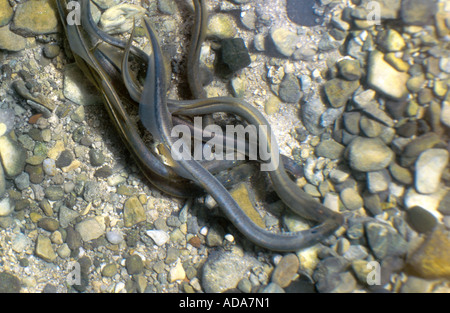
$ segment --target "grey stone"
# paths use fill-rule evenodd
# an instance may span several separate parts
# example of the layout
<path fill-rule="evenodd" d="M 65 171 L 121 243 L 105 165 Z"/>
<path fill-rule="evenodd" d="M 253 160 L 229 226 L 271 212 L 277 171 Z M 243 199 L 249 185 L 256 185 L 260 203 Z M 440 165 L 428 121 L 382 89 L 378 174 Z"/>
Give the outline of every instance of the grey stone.
<path fill-rule="evenodd" d="M 356 137 L 347 148 L 348 150 L 348 158 L 351 168 L 364 172 L 377 171 L 386 168 L 391 162 L 394 157 L 393 151 L 388 147 L 384 143 L 380 138 L 370 138 Z"/>
<path fill-rule="evenodd" d="M 262 264 L 254 258 L 246 255 L 241 256 L 228 252 L 212 252 L 210 255 L 203 268 L 202 283 L 205 292 L 211 293 L 224 292 L 224 291 L 236 288 L 240 280 L 253 268 L 262 266 Z"/>
<path fill-rule="evenodd" d="M 284 78 L 280 85 L 279 92 L 279 96 L 282 101 L 288 103 L 298 103 L 302 97 L 302 93 L 300 89 L 300 85 L 298 80 L 296 76 L 292 74 L 287 74 Z"/>
<path fill-rule="evenodd" d="M 70 223 L 76 219 L 80 214 L 77 212 L 73 210 L 68 208 L 65 206 L 61 206 L 59 210 L 59 221 L 61 225 L 62 228 L 64 228 L 68 227 Z"/>
<path fill-rule="evenodd" d="M 96 218 L 88 218 L 79 223 L 75 226 L 75 228 L 79 233 L 80 234 L 83 241 L 86 242 L 96 239 L 100 237 L 105 234 L 105 230 L 106 226 L 105 226 L 104 222 L 103 222 Z"/>
<path fill-rule="evenodd" d="M 422 152 L 416 162 L 415 182 L 415 186 L 418 192 L 425 194 L 430 194 L 435 192 L 438 190 L 442 175 L 449 161 L 449 151 L 442 149 L 429 149 L 423 152 Z"/>
<path fill-rule="evenodd" d="M 4 271 L 0 273 L 0 293 L 19 293 L 21 289 L 21 285 L 20 281 L 16 276 L 11 273 Z"/>
<path fill-rule="evenodd" d="M 35 254 L 46 262 L 53 262 L 56 258 L 57 257 L 52 247 L 51 242 L 49 238 L 44 236 L 45 235 L 39 235 L 37 239 Z"/>
<path fill-rule="evenodd" d="M 376 222 L 367 222 L 365 226 L 368 242 L 371 249 L 377 259 L 382 259 L 388 256 L 403 256 L 407 252 L 408 246 L 406 241 L 399 235 L 395 229 L 390 226 Z"/>
<path fill-rule="evenodd" d="M 275 46 L 276 50 L 284 56 L 289 57 L 294 53 L 297 44 L 299 40 L 298 35 L 284 28 L 276 28 L 271 31 L 270 34 L 272 40 Z"/>
<path fill-rule="evenodd" d="M 14 210 L 14 206 L 12 202 L 9 198 L 4 198 L 0 200 L 0 217 L 4 217 L 10 215 Z"/>
<path fill-rule="evenodd" d="M 429 25 L 434 23 L 434 17 L 437 11 L 437 2 L 434 0 L 403 0 L 401 8 L 401 18 L 404 23 L 410 25 Z"/>
<path fill-rule="evenodd" d="M 26 158 L 27 154 L 21 144 L 16 141 L 12 140 L 9 136 L 2 136 L 0 139 L 0 157 L 6 174 L 10 177 L 14 177 L 20 174 L 24 169 L 26 162 Z"/>

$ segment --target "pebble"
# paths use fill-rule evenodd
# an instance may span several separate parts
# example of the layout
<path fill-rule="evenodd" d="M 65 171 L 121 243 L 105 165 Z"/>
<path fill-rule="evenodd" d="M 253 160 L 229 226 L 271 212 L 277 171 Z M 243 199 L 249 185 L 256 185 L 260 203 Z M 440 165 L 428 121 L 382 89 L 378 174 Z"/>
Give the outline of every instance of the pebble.
<path fill-rule="evenodd" d="M 345 148 L 344 146 L 337 142 L 331 139 L 329 140 L 321 141 L 321 142 L 316 148 L 315 152 L 317 156 L 332 159 L 339 159 L 343 155 Z"/>
<path fill-rule="evenodd" d="M 408 278 L 406 282 L 401 286 L 400 293 L 406 293 L 421 294 L 430 293 L 432 290 L 435 283 L 432 281 L 413 276 L 408 276 Z"/>
<path fill-rule="evenodd" d="M 400 100 L 406 97 L 408 93 L 408 90 L 406 84 L 410 77 L 407 73 L 398 71 L 388 63 L 385 61 L 383 53 L 375 50 L 370 55 L 368 68 L 367 81 L 369 86 L 386 96 L 393 99 Z"/>
<path fill-rule="evenodd" d="M 53 33 L 57 33 L 58 19 L 59 19 L 56 10 L 56 6 L 52 5 L 52 1 L 48 0 L 40 0 L 36 1 L 30 1 L 19 4 L 16 9 L 11 28 L 17 33 L 26 37 Z"/>
<path fill-rule="evenodd" d="M 89 152 L 89 156 L 91 165 L 97 167 L 101 166 L 105 163 L 106 159 L 102 151 L 98 149 L 91 149 Z"/>
<path fill-rule="evenodd" d="M 389 166 L 394 157 L 393 151 L 388 147 L 385 144 L 380 138 L 370 138 L 356 137 L 347 148 L 348 150 L 348 158 L 350 167 L 358 171 L 367 172 L 381 170 Z"/>
<path fill-rule="evenodd" d="M 44 56 L 49 59 L 52 59 L 58 56 L 61 50 L 59 46 L 55 44 L 48 44 L 44 46 L 43 51 Z"/>
<path fill-rule="evenodd" d="M 57 159 L 55 164 L 57 168 L 62 168 L 66 167 L 70 165 L 74 159 L 72 152 L 69 150 L 63 150 Z"/>
<path fill-rule="evenodd" d="M 134 25 L 134 20 L 138 21 L 142 18 L 145 13 L 145 9 L 138 5 L 128 4 L 124 3 L 111 7 L 104 12 L 101 16 L 100 21 L 100 25 L 103 30 L 109 34 L 118 34 L 130 31 Z"/>
<path fill-rule="evenodd" d="M 346 80 L 351 81 L 358 80 L 361 78 L 362 74 L 360 66 L 360 62 L 357 60 L 347 59 L 343 59 L 343 60 L 337 63 L 340 75 Z"/>
<path fill-rule="evenodd" d="M 139 274 L 143 271 L 144 267 L 144 263 L 141 257 L 137 254 L 134 254 L 126 258 L 125 266 L 129 275 L 132 275 Z"/>
<path fill-rule="evenodd" d="M 30 186 L 30 176 L 28 173 L 24 172 L 22 172 L 22 173 L 15 177 L 14 182 L 17 188 L 21 191 L 25 190 L 26 189 Z"/>
<path fill-rule="evenodd" d="M 52 247 L 51 242 L 49 238 L 43 235 L 39 235 L 37 239 L 36 244 L 35 254 L 42 259 L 47 262 L 53 262 L 56 258 L 57 257 Z"/>
<path fill-rule="evenodd" d="M 16 141 L 12 140 L 9 136 L 2 136 L 0 139 L 0 156 L 3 167 L 6 174 L 10 177 L 14 177 L 20 174 L 24 169 L 26 163 L 26 159 L 27 155 L 24 149 L 21 144 Z"/>
<path fill-rule="evenodd" d="M 441 226 L 435 228 L 435 230 L 427 237 L 425 241 L 408 260 L 408 263 L 420 277 L 427 278 L 437 278 L 450 277 L 450 233 Z"/>
<path fill-rule="evenodd" d="M 286 103 L 298 103 L 300 100 L 303 94 L 302 94 L 299 82 L 296 76 L 292 74 L 286 74 L 282 81 L 280 85 L 279 92 L 279 96 L 282 101 Z"/>
<path fill-rule="evenodd" d="M 186 273 L 180 260 L 178 260 L 176 264 L 173 268 L 170 269 L 168 277 L 168 281 L 171 283 L 172 283 L 179 280 L 184 280 L 186 277 Z"/>
<path fill-rule="evenodd" d="M 395 229 L 390 226 L 376 222 L 367 222 L 365 226 L 369 247 L 377 259 L 382 259 L 388 256 L 403 256 L 408 250 L 408 246 L 406 241 L 399 235 Z"/>
<path fill-rule="evenodd" d="M 77 104 L 86 106 L 98 104 L 102 103 L 102 100 L 94 86 L 87 80 L 86 80 L 84 75 L 81 71 L 76 64 L 67 64 L 64 68 L 64 75 L 63 92 L 65 97 L 69 100 Z"/>
<path fill-rule="evenodd" d="M 419 157 L 416 162 L 415 181 L 415 186 L 417 191 L 423 194 L 430 194 L 435 192 L 438 190 L 442 175 L 449 161 L 449 151 L 442 149 L 428 149 L 421 153 Z"/>
<path fill-rule="evenodd" d="M 252 257 L 245 255 L 239 256 L 231 252 L 217 251 L 213 251 L 206 261 L 203 267 L 202 279 L 204 291 L 208 293 L 220 293 L 236 288 L 241 279 L 244 278 L 246 273 L 249 273 L 250 269 L 251 269 L 263 266 L 259 261 Z"/>
<path fill-rule="evenodd" d="M 444 197 L 447 191 L 442 188 L 436 192 L 432 194 L 423 194 L 419 193 L 413 188 L 408 188 L 405 193 L 404 198 L 404 204 L 406 208 L 411 208 L 415 206 L 421 207 L 433 213 L 436 217 L 440 218 L 440 214 L 437 210 L 440 202 Z"/>
<path fill-rule="evenodd" d="M 9 26 L 7 25 L 8 26 L 0 27 L 0 49 L 9 51 L 16 52 L 20 51 L 26 48 L 27 44 L 27 39 L 11 31 L 10 30 Z"/>
<path fill-rule="evenodd" d="M 14 110 L 10 109 L 0 109 L 0 137 L 9 134 L 14 127 L 15 118 L 15 114 Z"/>
<path fill-rule="evenodd" d="M 88 218 L 76 224 L 75 228 L 76 230 L 80 235 L 83 241 L 86 242 L 96 239 L 100 237 L 105 234 L 105 226 L 104 221 L 100 218 Z"/>
<path fill-rule="evenodd" d="M 149 230 L 145 232 L 155 243 L 155 244 L 159 246 L 163 246 L 165 244 L 170 240 L 170 236 L 169 235 L 166 231 L 162 230 Z"/>
<path fill-rule="evenodd" d="M 9 198 L 4 198 L 0 200 L 0 217 L 2 217 L 10 215 L 14 210 L 14 206 Z"/>
<path fill-rule="evenodd" d="M 306 0 L 288 0 L 286 4 L 286 8 L 289 19 L 293 22 L 299 25 L 306 26 L 315 26 L 321 23 L 323 18 L 314 13 L 313 5 L 310 1 Z"/>
<path fill-rule="evenodd" d="M 52 232 L 56 231 L 59 227 L 59 223 L 56 219 L 45 217 L 39 220 L 37 224 L 40 227 L 48 231 Z"/>
<path fill-rule="evenodd" d="M 301 107 L 301 112 L 302 120 L 303 124 L 310 134 L 317 136 L 320 135 L 324 132 L 324 127 L 320 124 L 322 114 L 326 111 L 326 106 L 318 96 L 317 98 L 313 98 L 309 101 L 305 102 Z"/>
<path fill-rule="evenodd" d="M 391 181 L 391 179 L 389 173 L 386 169 L 382 169 L 384 170 L 368 172 L 367 175 L 367 185 L 369 192 L 376 194 L 377 193 L 382 192 L 387 190 Z"/>
<path fill-rule="evenodd" d="M 283 288 L 287 287 L 291 283 L 294 278 L 295 280 L 300 265 L 298 257 L 294 254 L 288 254 L 283 256 L 280 261 L 276 266 L 272 274 L 272 281 L 278 285 Z"/>
<path fill-rule="evenodd" d="M 59 213 L 58 215 L 60 224 L 62 228 L 64 228 L 68 227 L 70 223 L 76 219 L 80 214 L 76 211 L 68 208 L 65 206 L 61 206 L 59 209 Z"/>
<path fill-rule="evenodd" d="M 0 3 L 0 27 L 2 27 L 8 24 L 11 20 L 13 16 L 13 12 L 14 13 L 12 8 L 10 5 L 8 0 L 1 0 Z"/>
<path fill-rule="evenodd" d="M 340 198 L 344 205 L 348 210 L 353 211 L 358 210 L 362 208 L 364 203 L 362 198 L 356 190 L 352 188 L 344 188 L 340 193 Z"/>
<path fill-rule="evenodd" d="M 221 50 L 220 66 L 217 66 L 218 71 L 218 75 L 224 77 L 228 77 L 251 64 L 251 61 L 249 53 L 244 41 L 242 38 L 230 38 L 228 39 L 224 39 L 220 42 L 222 43 Z"/>
<path fill-rule="evenodd" d="M 338 78 L 335 78 L 328 81 L 324 84 L 324 91 L 327 98 L 332 107 L 337 108 L 345 106 L 350 98 L 351 98 L 360 85 L 359 80 L 350 81 Z"/>
<path fill-rule="evenodd" d="M 235 22 L 228 14 L 218 13 L 220 14 L 215 14 L 210 17 L 207 28 L 208 30 L 208 35 L 220 39 L 234 38 L 238 32 L 236 31 L 237 27 Z"/>
<path fill-rule="evenodd" d="M 288 57 L 292 56 L 296 49 L 296 46 L 299 40 L 298 35 L 284 28 L 275 28 L 270 31 L 270 36 L 274 45 L 276 50 L 284 56 Z"/>
<path fill-rule="evenodd" d="M 285 293 L 285 292 L 282 287 L 281 287 L 277 284 L 272 282 L 267 285 L 263 287 L 259 290 L 259 293 Z"/>
<path fill-rule="evenodd" d="M 416 231 L 420 233 L 426 233 L 433 230 L 436 226 L 438 222 L 435 216 L 428 211 L 420 207 L 415 206 L 411 208 L 406 211 L 406 219 L 409 225 Z"/>
<path fill-rule="evenodd" d="M 108 231 L 106 234 L 106 239 L 112 244 L 119 244 L 124 240 L 124 236 L 122 232 L 114 230 L 115 231 Z"/>
<path fill-rule="evenodd" d="M 349 293 L 353 291 L 356 287 L 357 282 L 354 276 L 349 272 L 342 273 L 335 273 L 329 276 L 325 279 L 319 281 L 316 285 L 318 292 L 323 293 Z"/>
<path fill-rule="evenodd" d="M 114 263 L 111 263 L 107 264 L 103 267 L 101 272 L 103 277 L 112 277 L 117 273 L 118 269 L 116 264 Z"/>
<path fill-rule="evenodd" d="M 403 0 L 402 3 L 400 15 L 401 19 L 405 24 L 410 25 L 429 25 L 434 23 L 434 17 L 437 11 L 437 6 L 435 0 Z"/>
<path fill-rule="evenodd" d="M 138 198 L 134 196 L 126 200 L 124 206 L 123 213 L 124 225 L 127 227 L 131 227 L 137 224 L 146 220 L 146 216 L 145 211 L 143 207 Z"/>
<path fill-rule="evenodd" d="M 25 251 L 31 244 L 31 241 L 25 234 L 19 233 L 13 237 L 11 244 L 12 244 L 12 248 L 15 252 L 20 254 L 21 253 Z"/>
<path fill-rule="evenodd" d="M 2 271 L 4 272 L 0 272 L 0 293 L 19 293 L 21 289 L 21 283 L 19 279 L 14 275 L 13 274 L 6 271 Z"/>

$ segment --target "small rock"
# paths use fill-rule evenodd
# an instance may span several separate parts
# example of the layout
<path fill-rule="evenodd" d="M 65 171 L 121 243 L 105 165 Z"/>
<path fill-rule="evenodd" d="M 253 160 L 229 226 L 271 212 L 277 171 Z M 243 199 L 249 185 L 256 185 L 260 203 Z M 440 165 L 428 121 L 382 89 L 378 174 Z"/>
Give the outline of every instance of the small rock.
<path fill-rule="evenodd" d="M 348 101 L 353 95 L 360 85 L 359 81 L 356 80 L 352 81 L 344 80 L 339 78 L 335 78 L 326 82 L 324 86 L 324 90 L 328 100 L 331 105 L 336 108 L 342 107 L 346 105 Z"/>
<path fill-rule="evenodd" d="M 178 260 L 178 261 L 174 267 L 170 269 L 168 277 L 169 282 L 172 283 L 178 280 L 184 280 L 186 277 L 186 273 L 180 260 Z"/>
<path fill-rule="evenodd" d="M 438 223 L 436 217 L 428 211 L 420 207 L 415 207 L 411 208 L 406 211 L 407 215 L 407 221 L 410 226 L 416 231 L 420 233 L 426 233 L 434 229 Z"/>
<path fill-rule="evenodd" d="M 316 286 L 317 290 L 321 293 L 349 293 L 353 291 L 356 287 L 356 280 L 353 275 L 349 272 L 345 272 L 343 273 L 335 273 L 324 279 L 318 282 Z"/>
<path fill-rule="evenodd" d="M 363 200 L 362 198 L 356 190 L 352 188 L 346 188 L 340 192 L 340 198 L 346 208 L 351 211 L 358 210 L 363 207 Z"/>
<path fill-rule="evenodd" d="M 95 87 L 87 80 L 86 80 L 84 75 L 81 71 L 76 64 L 69 64 L 64 67 L 64 96 L 69 100 L 77 104 L 82 105 L 93 105 L 98 104 L 102 102 Z"/>
<path fill-rule="evenodd" d="M 382 32 L 378 35 L 377 42 L 380 47 L 384 49 L 384 51 L 389 52 L 396 52 L 401 51 L 405 48 L 406 44 L 401 34 L 396 31 L 392 29 L 388 29 L 388 30 Z"/>
<path fill-rule="evenodd" d="M 368 75 L 367 82 L 370 87 L 380 92 L 390 98 L 398 100 L 405 98 L 408 93 L 408 89 L 406 88 L 406 84 L 410 77 L 409 74 L 398 71 L 385 61 L 383 52 L 373 51 L 370 55 L 368 69 Z"/>
<path fill-rule="evenodd" d="M 265 286 L 259 290 L 259 293 L 285 293 L 285 291 L 280 286 L 275 283 L 271 282 L 273 283 L 270 283 L 266 286 Z"/>
<path fill-rule="evenodd" d="M 105 265 L 102 270 L 101 272 L 103 277 L 112 277 L 116 274 L 118 269 L 117 270 L 117 265 L 114 263 L 110 263 L 106 265 Z"/>
<path fill-rule="evenodd" d="M 68 208 L 65 206 L 61 206 L 59 210 L 59 221 L 60 223 L 62 228 L 64 228 L 68 227 L 70 223 L 76 219 L 80 214 L 78 212 Z"/>
<path fill-rule="evenodd" d="M 368 172 L 367 175 L 367 184 L 369 192 L 373 193 L 374 194 L 381 192 L 382 192 L 388 189 L 391 179 L 389 173 L 386 169 L 382 169 L 384 170 Z"/>
<path fill-rule="evenodd" d="M 401 18 L 404 23 L 408 25 L 427 25 L 434 24 L 434 18 L 436 14 L 437 10 L 437 5 L 435 0 L 403 0 L 401 8 Z"/>
<path fill-rule="evenodd" d="M 315 151 L 317 156 L 332 159 L 338 159 L 343 155 L 345 148 L 344 146 L 331 139 L 329 140 L 321 141 L 321 143 L 317 146 Z"/>
<path fill-rule="evenodd" d="M 429 211 L 434 214 L 438 218 L 440 218 L 440 213 L 436 210 L 439 206 L 440 201 L 444 198 L 447 191 L 441 187 L 437 192 L 430 194 L 421 194 L 416 191 L 415 188 L 410 188 L 405 192 L 404 199 L 404 204 L 406 208 L 411 208 L 415 206 L 421 207 Z"/>
<path fill-rule="evenodd" d="M 80 234 L 83 241 L 86 242 L 96 239 L 102 236 L 105 232 L 105 225 L 103 220 L 102 222 L 100 218 L 88 218 L 79 223 L 75 226 L 76 231 Z"/>
<path fill-rule="evenodd" d="M 435 283 L 431 281 L 416 277 L 412 276 L 408 276 L 408 277 L 407 281 L 403 284 L 400 290 L 400 293 L 410 293 L 419 294 L 430 293 L 432 290 Z"/>
<path fill-rule="evenodd" d="M 299 40 L 298 35 L 286 29 L 282 28 L 277 28 L 270 31 L 270 35 L 273 42 L 277 51 L 286 57 L 290 57 L 294 52 L 297 44 Z"/>
<path fill-rule="evenodd" d="M 344 59 L 338 63 L 338 67 L 340 75 L 345 79 L 351 81 L 358 80 L 361 78 L 362 74 L 360 66 L 360 62 L 358 60 Z"/>
<path fill-rule="evenodd" d="M 106 239 L 112 244 L 119 244 L 124 240 L 124 236 L 122 232 L 118 231 L 108 231 L 106 234 Z"/>
<path fill-rule="evenodd" d="M 415 182 L 415 186 L 418 192 L 425 194 L 435 193 L 438 190 L 442 175 L 449 161 L 449 151 L 442 149 L 428 149 L 420 154 L 420 155 L 416 162 Z"/>
<path fill-rule="evenodd" d="M 298 103 L 302 96 L 302 93 L 300 89 L 300 85 L 298 80 L 297 77 L 292 74 L 287 74 L 284 78 L 280 85 L 279 92 L 279 96 L 282 101 L 288 103 Z"/>
<path fill-rule="evenodd" d="M 14 210 L 14 205 L 12 205 L 11 200 L 8 198 L 4 198 L 0 200 L 0 217 L 2 217 L 10 215 Z"/>
<path fill-rule="evenodd" d="M 56 219 L 44 217 L 39 220 L 37 225 L 42 228 L 46 230 L 51 232 L 56 231 L 59 227 L 59 223 Z"/>
<path fill-rule="evenodd" d="M 126 262 L 125 264 L 128 274 L 131 275 L 139 274 L 143 271 L 144 267 L 144 264 L 141 257 L 137 254 L 134 254 L 126 258 Z"/>
<path fill-rule="evenodd" d="M 220 14 L 215 14 L 210 17 L 208 24 L 208 36 L 216 37 L 220 39 L 233 38 L 237 35 L 237 27 L 233 19 L 227 14 L 219 13 Z"/>
<path fill-rule="evenodd" d="M 382 259 L 388 256 L 400 256 L 404 255 L 407 251 L 408 246 L 405 240 L 399 235 L 395 229 L 387 225 L 382 224 L 377 222 L 368 222 L 365 226 L 368 242 L 371 249 L 377 259 Z"/>
<path fill-rule="evenodd" d="M 21 284 L 19 279 L 14 275 L 8 272 L 4 271 L 0 273 L 0 293 L 19 293 L 21 289 Z"/>
<path fill-rule="evenodd" d="M 45 235 L 39 235 L 37 239 L 36 248 L 35 252 L 37 256 L 43 259 L 44 261 L 49 262 L 53 262 L 56 258 L 57 257 L 51 245 L 51 242 L 49 238 L 44 236 Z"/>
<path fill-rule="evenodd" d="M 64 195 L 64 191 L 61 187 L 57 186 L 51 186 L 49 187 L 48 187 L 44 190 L 46 198 L 51 201 L 57 201 L 63 199 Z"/>
<path fill-rule="evenodd" d="M 425 242 L 419 247 L 413 255 L 409 258 L 408 263 L 420 277 L 427 278 L 446 278 L 450 277 L 450 234 L 442 227 L 437 227 L 427 238 Z"/>
<path fill-rule="evenodd" d="M 26 159 L 27 155 L 24 149 L 18 142 L 13 140 L 8 136 L 2 136 L 0 139 L 0 156 L 3 166 L 5 173 L 10 177 L 14 177 L 20 174 L 24 169 L 26 163 Z"/>
<path fill-rule="evenodd" d="M 146 233 L 155 243 L 156 245 L 161 246 L 162 246 L 170 240 L 170 236 L 169 235 L 166 231 L 160 230 L 150 230 L 146 231 Z"/>
<path fill-rule="evenodd" d="M 56 161 L 55 165 L 59 168 L 63 168 L 69 166 L 72 162 L 74 158 L 72 152 L 68 150 L 63 150 L 60 155 Z"/>
<path fill-rule="evenodd" d="M 14 12 L 11 6 L 10 5 L 8 0 L 1 0 L 0 3 L 0 27 L 2 27 L 8 24 L 11 20 L 13 16 Z"/>
<path fill-rule="evenodd" d="M 44 56 L 49 59 L 52 59 L 58 56 L 61 50 L 59 46 L 55 44 L 48 44 L 44 46 L 43 51 Z"/>
<path fill-rule="evenodd" d="M 16 8 L 12 26 L 11 27 L 15 32 L 27 37 L 30 36 L 48 34 L 57 32 L 58 18 L 56 7 L 50 0 L 41 0 L 37 1 L 30 1 L 19 4 Z"/>
<path fill-rule="evenodd" d="M 89 155 L 90 161 L 92 166 L 99 167 L 97 166 L 102 166 L 106 160 L 104 155 L 102 151 L 98 149 L 92 149 L 89 151 Z"/>
<path fill-rule="evenodd" d="M 20 254 L 21 253 L 27 249 L 30 245 L 31 244 L 31 240 L 25 235 L 21 233 L 19 233 L 14 236 L 12 241 L 11 244 L 13 251 L 14 251 Z"/>
<path fill-rule="evenodd" d="M 228 252 L 212 252 L 203 267 L 202 285 L 205 292 L 210 293 L 224 292 L 224 291 L 236 288 L 240 280 L 253 268 L 261 267 L 263 265 L 254 258 L 246 255 L 241 256 Z"/>
<path fill-rule="evenodd" d="M 21 191 L 25 190 L 26 189 L 30 186 L 30 177 L 28 173 L 23 172 L 14 179 L 15 184 L 17 188 Z"/>
<path fill-rule="evenodd" d="M 394 156 L 393 151 L 388 148 L 380 138 L 370 138 L 356 137 L 347 148 L 348 150 L 348 159 L 351 167 L 356 170 L 364 172 L 377 171 L 386 168 L 391 162 Z"/>
<path fill-rule="evenodd" d="M 300 265 L 298 257 L 294 254 L 288 254 L 284 256 L 276 266 L 272 274 L 272 281 L 278 285 L 283 288 L 287 287 L 292 281 L 297 273 Z"/>
<path fill-rule="evenodd" d="M 137 197 L 132 197 L 125 201 L 123 213 L 124 225 L 127 227 L 131 227 L 137 224 L 146 220 L 146 216 L 145 211 L 142 205 Z"/>
<path fill-rule="evenodd" d="M 7 26 L 0 27 L 0 49 L 9 51 L 16 52 L 20 51 L 26 48 L 27 44 L 27 39 L 11 31 L 9 25 L 5 25 Z"/>
<path fill-rule="evenodd" d="M 233 38 L 229 39 L 225 39 L 221 41 L 222 44 L 221 53 L 220 76 L 227 77 L 236 72 L 246 67 L 251 64 L 250 56 L 247 48 L 242 38 Z"/>

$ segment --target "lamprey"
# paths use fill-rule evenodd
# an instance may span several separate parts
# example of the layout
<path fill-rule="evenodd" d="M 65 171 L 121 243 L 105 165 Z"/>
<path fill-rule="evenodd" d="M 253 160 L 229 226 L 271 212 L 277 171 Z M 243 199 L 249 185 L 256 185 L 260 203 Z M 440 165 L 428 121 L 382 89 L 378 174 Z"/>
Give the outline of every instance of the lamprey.
<path fill-rule="evenodd" d="M 199 76 L 199 61 L 201 48 L 206 35 L 207 10 L 204 0 L 194 0 L 195 19 L 192 36 L 192 41 L 188 56 L 187 77 L 193 100 L 177 100 L 167 99 L 166 76 L 161 47 L 148 17 L 143 18 L 142 25 L 146 33 L 151 51 L 148 55 L 133 45 L 134 28 L 128 42 L 109 35 L 99 29 L 90 15 L 89 0 L 81 0 L 82 14 L 82 26 L 74 25 L 67 25 L 64 7 L 68 1 L 57 1 L 58 8 L 72 50 L 80 67 L 88 78 L 92 81 L 102 94 L 106 109 L 123 141 L 146 177 L 154 186 L 175 196 L 187 198 L 196 197 L 205 191 L 214 198 L 224 214 L 245 237 L 257 245 L 274 251 L 295 251 L 319 242 L 335 232 L 344 223 L 343 216 L 327 208 L 301 190 L 291 177 L 298 177 L 302 174 L 297 164 L 285 156 L 280 156 L 277 142 L 267 121 L 258 110 L 243 100 L 227 97 L 207 98 Z M 259 127 L 258 144 L 269 154 L 269 159 L 258 159 L 260 166 L 275 164 L 274 168 L 267 173 L 271 181 L 273 189 L 286 206 L 298 215 L 318 223 L 315 227 L 300 232 L 274 233 L 258 226 L 242 209 L 224 186 L 227 175 L 223 172 L 243 162 L 229 162 L 200 160 L 182 155 L 174 146 L 180 140 L 187 140 L 171 134 L 175 125 L 183 125 L 195 133 L 199 130 L 197 125 L 191 121 L 200 116 L 212 118 L 214 113 L 220 112 L 236 118 L 250 126 Z M 146 68 L 145 80 L 142 85 L 131 72 L 129 62 L 131 56 Z M 127 105 L 138 105 L 141 132 L 128 116 Z M 248 148 L 248 139 L 230 138 L 226 134 L 218 138 L 223 147 L 228 140 Z M 140 136 L 144 128 L 151 136 L 151 140 L 158 150 L 150 149 Z M 205 142 L 215 134 L 203 131 L 199 140 Z M 120 50 L 119 54 L 112 53 L 110 46 Z M 245 150 L 243 154 L 249 156 L 249 151 Z"/>

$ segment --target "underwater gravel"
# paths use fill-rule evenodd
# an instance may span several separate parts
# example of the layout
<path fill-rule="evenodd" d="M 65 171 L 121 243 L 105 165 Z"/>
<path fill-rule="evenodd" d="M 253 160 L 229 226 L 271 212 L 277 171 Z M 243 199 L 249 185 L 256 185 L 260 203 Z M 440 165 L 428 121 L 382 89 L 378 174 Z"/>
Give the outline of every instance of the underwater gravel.
<path fill-rule="evenodd" d="M 239 50 L 231 53 L 248 53 L 251 64 L 227 64 L 238 73 L 218 73 L 206 89 L 208 97 L 232 95 L 241 97 L 265 113 L 280 143 L 280 150 L 304 166 L 304 177 L 296 181 L 307 192 L 346 217 L 345 226 L 317 245 L 294 253 L 279 254 L 260 249 L 247 241 L 223 218 L 209 197 L 190 201 L 172 199 L 153 188 L 139 172 L 113 130 L 98 94 L 74 65 L 51 1 L 43 0 L 25 2 L 0 0 L 0 228 L 0 292 L 144 292 L 169 293 L 220 292 L 230 290 L 238 292 L 449 292 L 450 246 L 448 233 L 450 226 L 449 116 L 450 100 L 450 8 L 445 1 L 413 0 L 377 0 L 381 9 L 381 26 L 373 26 L 367 20 L 366 1 L 322 0 L 314 9 L 318 20 L 305 19 L 304 23 L 317 26 L 301 26 L 301 14 L 297 9 L 306 1 L 227 1 L 207 0 L 211 15 L 208 40 L 201 52 L 207 78 L 213 78 L 215 51 L 223 39 L 241 38 Z M 170 0 L 146 2 L 143 7 L 155 25 L 172 70 L 169 97 L 176 98 L 187 93 L 184 72 L 192 22 L 191 4 Z M 309 223 L 288 212 L 280 201 L 266 190 L 265 180 L 257 175 L 238 188 L 239 193 L 262 209 L 255 218 L 256 222 L 270 229 L 296 231 L 310 228 Z M 130 4 L 136 14 L 142 14 L 141 1 L 94 1 L 92 15 L 106 28 L 109 20 L 100 16 L 105 12 L 112 16 Z M 378 284 L 370 285 L 367 279 L 371 261 L 379 262 L 381 276 Z M 73 286 L 67 280 L 75 261 L 80 265 L 81 281 Z M 136 43 L 145 49 L 146 42 L 138 27 Z M 125 22 L 118 27 L 130 28 Z"/>

